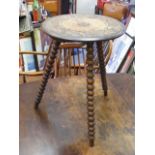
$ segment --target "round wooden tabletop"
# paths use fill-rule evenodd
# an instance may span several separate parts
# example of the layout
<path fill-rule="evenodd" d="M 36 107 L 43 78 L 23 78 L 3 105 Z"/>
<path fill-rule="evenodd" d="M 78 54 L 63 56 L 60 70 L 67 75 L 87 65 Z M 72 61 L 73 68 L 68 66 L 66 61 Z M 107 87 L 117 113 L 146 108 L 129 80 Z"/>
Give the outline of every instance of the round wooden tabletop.
<path fill-rule="evenodd" d="M 120 36 L 124 33 L 125 29 L 124 25 L 120 22 L 117 20 L 110 17 L 98 15 L 85 15 L 75 14 L 71 14 L 69 15 L 62 15 L 48 18 L 43 22 L 41 27 L 44 32 L 45 32 L 52 37 L 59 39 L 70 41 L 92 41 L 107 40 L 114 39 Z"/>

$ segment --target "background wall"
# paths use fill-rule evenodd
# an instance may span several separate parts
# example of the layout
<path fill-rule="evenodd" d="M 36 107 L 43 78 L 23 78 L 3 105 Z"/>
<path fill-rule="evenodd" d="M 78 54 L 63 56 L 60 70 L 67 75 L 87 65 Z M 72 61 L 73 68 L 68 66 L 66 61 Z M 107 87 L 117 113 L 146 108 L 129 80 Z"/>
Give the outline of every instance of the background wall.
<path fill-rule="evenodd" d="M 84 14 L 94 14 L 95 10 L 95 7 L 93 7 L 97 4 L 97 0 L 77 0 L 77 13 Z"/>

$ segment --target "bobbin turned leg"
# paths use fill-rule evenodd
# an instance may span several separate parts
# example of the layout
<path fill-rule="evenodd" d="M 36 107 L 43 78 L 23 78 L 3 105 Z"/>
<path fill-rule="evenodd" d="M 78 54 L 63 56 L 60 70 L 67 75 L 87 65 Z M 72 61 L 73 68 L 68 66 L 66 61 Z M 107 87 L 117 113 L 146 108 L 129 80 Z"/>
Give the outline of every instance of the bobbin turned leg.
<path fill-rule="evenodd" d="M 94 146 L 95 132 L 95 126 L 94 109 L 94 104 L 93 102 L 94 98 L 93 94 L 94 96 L 94 81 L 93 64 L 93 45 L 92 43 L 88 43 L 87 46 L 87 103 L 88 119 L 88 132 L 89 140 L 89 144 L 91 147 Z"/>
<path fill-rule="evenodd" d="M 98 57 L 100 70 L 102 84 L 102 88 L 104 91 L 104 96 L 107 96 L 107 89 L 108 91 L 106 76 L 106 71 L 104 57 L 102 43 L 101 41 L 99 42 L 97 42 L 98 53 Z"/>
<path fill-rule="evenodd" d="M 35 100 L 35 109 L 38 109 L 39 104 L 42 98 L 46 85 L 47 84 L 50 73 L 53 66 L 55 57 L 56 57 L 57 51 L 58 48 L 60 43 L 54 40 L 51 44 L 49 48 L 49 52 L 50 52 L 49 54 L 47 63 L 45 69 L 42 79 L 42 80 L 39 90 L 38 94 Z"/>

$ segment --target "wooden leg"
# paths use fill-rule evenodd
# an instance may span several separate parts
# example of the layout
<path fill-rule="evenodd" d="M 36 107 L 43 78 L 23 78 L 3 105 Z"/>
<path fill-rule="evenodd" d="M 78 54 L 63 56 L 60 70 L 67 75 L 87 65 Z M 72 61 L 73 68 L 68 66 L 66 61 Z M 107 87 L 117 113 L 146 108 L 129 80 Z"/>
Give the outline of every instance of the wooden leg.
<path fill-rule="evenodd" d="M 39 104 L 42 98 L 46 85 L 48 81 L 49 76 L 54 63 L 54 60 L 56 56 L 58 48 L 60 43 L 56 41 L 53 41 L 50 46 L 49 51 L 50 52 L 47 63 L 45 69 L 42 80 L 39 90 L 38 94 L 35 101 L 35 109 L 38 109 Z"/>
<path fill-rule="evenodd" d="M 26 83 L 26 78 L 24 74 L 23 77 L 23 83 Z"/>
<path fill-rule="evenodd" d="M 88 132 L 89 140 L 89 144 L 91 147 L 94 146 L 95 132 L 95 126 L 94 109 L 94 102 L 93 104 L 94 96 L 94 81 L 93 64 L 93 45 L 92 43 L 88 43 L 87 46 L 87 66 L 88 64 L 87 69 L 87 101 L 88 117 Z"/>
<path fill-rule="evenodd" d="M 104 91 L 104 96 L 107 96 L 107 89 L 108 91 L 106 76 L 106 71 L 105 66 L 104 57 L 102 43 L 101 41 L 99 42 L 97 42 L 98 53 L 98 57 L 100 69 L 101 79 L 102 83 L 102 87 Z"/>

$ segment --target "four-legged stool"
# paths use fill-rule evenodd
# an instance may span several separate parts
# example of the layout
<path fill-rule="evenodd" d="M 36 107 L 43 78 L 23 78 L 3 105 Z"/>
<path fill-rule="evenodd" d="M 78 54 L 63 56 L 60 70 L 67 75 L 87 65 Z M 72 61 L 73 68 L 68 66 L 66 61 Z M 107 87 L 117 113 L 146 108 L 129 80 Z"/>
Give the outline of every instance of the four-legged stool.
<path fill-rule="evenodd" d="M 50 18 L 47 19 L 42 25 L 42 30 L 50 36 L 51 36 L 53 40 L 49 48 L 49 55 L 45 70 L 43 76 L 43 77 L 38 94 L 35 101 L 35 108 L 37 109 L 42 98 L 51 70 L 53 66 L 54 60 L 56 57 L 57 51 L 61 42 L 69 42 L 67 41 L 74 42 L 83 42 L 88 45 L 87 46 L 87 100 L 88 122 L 88 129 L 89 145 L 94 147 L 95 131 L 94 105 L 93 101 L 94 99 L 94 84 L 93 61 L 93 43 L 96 42 L 97 44 L 98 52 L 98 56 L 100 68 L 102 87 L 104 91 L 104 94 L 106 97 L 107 93 L 107 89 L 106 72 L 105 67 L 103 50 L 102 45 L 102 41 L 106 41 L 117 38 L 123 34 L 125 29 L 122 23 L 112 18 L 104 16 L 98 15 L 83 15 L 73 14 L 71 15 L 65 15 L 57 16 Z"/>

